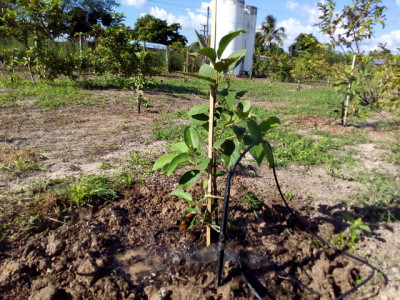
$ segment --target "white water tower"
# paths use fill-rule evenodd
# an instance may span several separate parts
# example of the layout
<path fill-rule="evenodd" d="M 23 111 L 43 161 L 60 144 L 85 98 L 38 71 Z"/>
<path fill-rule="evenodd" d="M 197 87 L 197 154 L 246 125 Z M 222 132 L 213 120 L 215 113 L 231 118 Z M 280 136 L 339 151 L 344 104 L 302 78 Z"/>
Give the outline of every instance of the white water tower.
<path fill-rule="evenodd" d="M 247 51 L 246 55 L 242 63 L 233 71 L 235 75 L 250 74 L 252 68 L 253 62 L 255 35 L 257 12 L 257 8 L 253 6 L 246 6 L 244 0 L 215 0 L 214 8 L 216 5 L 216 47 L 218 47 L 219 42 L 222 37 L 232 31 L 242 29 L 246 31 L 246 33 L 241 35 L 234 39 L 226 49 L 222 57 L 225 58 L 235 51 L 242 49 L 246 49 Z"/>

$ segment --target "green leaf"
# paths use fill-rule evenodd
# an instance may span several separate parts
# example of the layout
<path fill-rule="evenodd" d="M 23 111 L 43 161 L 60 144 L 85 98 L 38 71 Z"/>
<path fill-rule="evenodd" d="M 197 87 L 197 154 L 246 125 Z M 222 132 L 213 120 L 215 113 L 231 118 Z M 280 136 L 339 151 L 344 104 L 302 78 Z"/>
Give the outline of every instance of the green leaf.
<path fill-rule="evenodd" d="M 238 50 L 231 54 L 228 58 L 231 58 L 236 57 L 237 59 L 234 63 L 230 65 L 227 71 L 229 72 L 236 68 L 242 61 L 244 58 L 246 54 L 246 49 L 240 49 L 242 50 Z"/>
<path fill-rule="evenodd" d="M 202 104 L 194 106 L 189 110 L 188 114 L 189 116 L 201 113 L 208 113 L 208 104 Z"/>
<path fill-rule="evenodd" d="M 246 122 L 248 128 L 252 136 L 253 136 L 257 139 L 263 138 L 262 137 L 262 133 L 257 123 L 253 120 L 251 119 L 247 119 Z"/>
<path fill-rule="evenodd" d="M 202 114 L 198 114 L 190 116 L 189 118 L 193 125 L 203 125 L 208 123 L 209 119 L 209 118 L 208 114 L 200 113 Z"/>
<path fill-rule="evenodd" d="M 233 110 L 235 106 L 237 98 L 236 100 L 236 97 L 231 93 L 225 98 L 226 100 L 226 106 L 227 106 L 229 110 Z"/>
<path fill-rule="evenodd" d="M 197 53 L 197 52 L 200 48 L 200 44 L 197 42 L 195 42 L 191 44 L 189 48 L 189 52 L 190 54 Z"/>
<path fill-rule="evenodd" d="M 229 33 L 223 37 L 221 39 L 219 43 L 217 54 L 219 59 L 220 59 L 224 51 L 229 44 L 234 38 L 243 33 L 245 33 L 245 31 L 241 29 L 238 30 L 233 32 L 231 32 Z"/>
<path fill-rule="evenodd" d="M 258 166 L 261 166 L 262 163 L 265 158 L 266 154 L 264 151 L 263 146 L 262 144 L 259 144 L 254 146 L 250 149 L 250 153 L 257 163 Z"/>
<path fill-rule="evenodd" d="M 367 232 L 371 233 L 371 230 L 369 226 L 364 224 L 360 224 L 362 225 L 359 225 L 359 228 Z"/>
<path fill-rule="evenodd" d="M 351 223 L 354 223 L 355 221 L 353 217 L 349 214 L 347 213 L 343 213 L 343 217 L 348 221 Z"/>
<path fill-rule="evenodd" d="M 171 151 L 172 151 L 180 153 L 185 153 L 189 152 L 189 149 L 185 142 L 179 142 L 175 144 L 171 147 Z"/>
<path fill-rule="evenodd" d="M 238 140 L 241 141 L 243 138 L 243 136 L 246 131 L 246 129 L 244 127 L 234 126 L 232 128 Z"/>
<path fill-rule="evenodd" d="M 211 66 L 207 64 L 203 64 L 200 68 L 199 72 L 199 76 L 212 83 L 215 84 L 216 78 L 217 75 L 215 70 Z"/>
<path fill-rule="evenodd" d="M 237 140 L 226 140 L 224 144 L 221 147 L 223 152 L 222 157 L 224 161 L 228 168 L 229 169 L 233 166 L 239 157 L 240 155 L 240 146 Z"/>
<path fill-rule="evenodd" d="M 197 53 L 201 54 L 209 58 L 212 63 L 215 63 L 217 54 L 216 53 L 214 49 L 210 47 L 206 47 L 198 50 Z"/>
<path fill-rule="evenodd" d="M 249 117 L 251 110 L 251 105 L 249 100 L 247 100 L 240 102 L 237 106 L 237 110 L 236 108 L 235 112 L 240 118 L 244 118 L 245 119 Z"/>
<path fill-rule="evenodd" d="M 193 157 L 187 153 L 180 153 L 174 157 L 168 166 L 166 170 L 168 176 L 169 176 L 174 172 L 176 168 L 180 166 L 189 164 L 190 162 L 189 160 Z"/>
<path fill-rule="evenodd" d="M 266 144 L 262 143 L 261 143 L 254 146 L 250 149 L 250 153 L 255 160 L 258 166 L 261 166 L 264 160 L 267 159 L 269 167 L 272 168 L 274 164 L 273 154 L 271 150 Z"/>
<path fill-rule="evenodd" d="M 266 156 L 268 163 L 269 167 L 272 168 L 274 167 L 274 159 L 272 149 L 270 149 L 268 145 L 264 144 L 263 143 L 263 147 L 266 154 Z"/>
<path fill-rule="evenodd" d="M 191 127 L 186 127 L 184 131 L 184 139 L 187 146 L 192 150 L 196 151 L 200 146 L 199 138 L 195 130 Z"/>
<path fill-rule="evenodd" d="M 248 91 L 240 91 L 236 93 L 235 98 L 238 99 L 239 99 L 244 96 L 247 92 Z"/>
<path fill-rule="evenodd" d="M 206 170 L 208 167 L 211 160 L 210 158 L 205 158 L 207 159 L 202 159 L 199 165 L 198 164 L 198 169 L 201 170 Z"/>
<path fill-rule="evenodd" d="M 200 48 L 204 48 L 208 46 L 207 45 L 202 36 L 195 30 L 195 32 Z"/>
<path fill-rule="evenodd" d="M 178 72 L 186 76 L 193 77 L 199 79 L 205 80 L 210 82 L 214 84 L 214 81 L 212 80 L 208 77 L 202 76 L 194 73 L 180 72 Z"/>
<path fill-rule="evenodd" d="M 215 62 L 214 69 L 218 72 L 228 72 L 230 66 L 240 59 L 240 57 L 231 57 L 233 58 L 229 58 L 223 59 L 220 61 L 216 63 Z"/>
<path fill-rule="evenodd" d="M 170 196 L 176 196 L 184 200 L 184 201 L 191 202 L 193 201 L 192 195 L 189 193 L 181 189 L 177 189 L 168 194 Z"/>
<path fill-rule="evenodd" d="M 169 153 L 165 155 L 160 157 L 161 158 L 157 159 L 153 166 L 152 170 L 154 171 L 170 163 L 172 159 L 177 155 L 173 153 Z"/>
<path fill-rule="evenodd" d="M 259 127 L 262 133 L 265 134 L 269 129 L 280 125 L 280 119 L 276 117 L 270 117 L 269 119 L 265 120 L 260 123 Z"/>
<path fill-rule="evenodd" d="M 214 148 L 216 149 L 220 149 L 221 145 L 226 141 L 226 138 L 222 138 L 224 139 L 220 139 L 214 142 Z"/>
<path fill-rule="evenodd" d="M 179 187 L 184 188 L 186 188 L 196 183 L 199 179 L 201 175 L 201 172 L 198 170 L 190 170 L 192 171 L 188 171 L 182 175 L 182 176 L 179 180 Z"/>
<path fill-rule="evenodd" d="M 251 107 L 251 103 L 250 100 L 247 100 L 240 102 L 238 106 L 238 108 L 239 108 L 245 113 L 249 111 Z"/>

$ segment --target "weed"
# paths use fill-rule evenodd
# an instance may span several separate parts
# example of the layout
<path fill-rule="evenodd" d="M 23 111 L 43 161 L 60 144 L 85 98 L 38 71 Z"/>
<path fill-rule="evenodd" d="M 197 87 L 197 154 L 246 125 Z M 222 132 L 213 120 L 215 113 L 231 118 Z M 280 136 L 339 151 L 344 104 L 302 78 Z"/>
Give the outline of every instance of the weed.
<path fill-rule="evenodd" d="M 140 180 L 142 182 L 144 182 L 144 179 L 152 173 L 152 166 L 154 162 L 154 155 L 151 151 L 146 153 L 142 153 L 133 151 L 129 153 L 131 160 L 128 162 L 127 167 L 132 171 L 133 175 L 137 176 Z"/>
<path fill-rule="evenodd" d="M 249 192 L 249 193 L 246 194 L 244 199 L 245 203 L 247 203 L 248 204 L 250 208 L 256 208 L 258 209 L 263 203 L 264 202 L 260 201 L 254 193 Z"/>
<path fill-rule="evenodd" d="M 288 201 L 292 200 L 294 196 L 294 192 L 292 191 L 287 191 L 289 192 L 285 192 L 284 196 L 287 201 Z"/>
<path fill-rule="evenodd" d="M 357 242 L 358 244 L 360 234 L 364 231 L 370 233 L 371 233 L 371 228 L 363 223 L 361 218 L 359 218 L 355 220 L 352 216 L 348 214 L 343 214 L 344 218 L 350 223 L 349 231 L 345 234 L 341 233 L 336 237 L 334 241 L 334 245 L 337 247 L 341 247 L 343 244 L 347 249 L 352 250 L 356 250 L 357 248 Z"/>
<path fill-rule="evenodd" d="M 36 213 L 26 216 L 20 216 L 16 218 L 15 222 L 21 226 L 24 230 L 30 230 L 37 226 L 38 226 L 41 221 L 40 214 L 39 212 L 34 212 Z"/>
<path fill-rule="evenodd" d="M 44 163 L 40 161 L 40 156 L 35 150 L 28 148 L 17 149 L 13 149 L 9 147 L 2 147 L 0 153 L 0 171 L 25 171 L 44 170 L 46 169 Z"/>
<path fill-rule="evenodd" d="M 117 168 L 118 167 L 106 162 L 102 162 L 101 164 L 100 162 L 99 168 L 103 170 L 108 170 Z"/>
<path fill-rule="evenodd" d="M 135 181 L 133 177 L 129 174 L 125 172 L 121 172 L 121 173 L 115 175 L 113 179 L 114 183 L 115 181 L 115 186 L 118 188 L 128 188 L 133 185 L 133 184 Z"/>
<path fill-rule="evenodd" d="M 169 124 L 158 124 L 154 125 L 152 129 L 153 131 L 151 138 L 157 140 L 176 141 L 180 139 L 182 135 L 182 132 L 186 126 L 187 125 L 173 125 L 172 121 L 167 123 Z"/>
<path fill-rule="evenodd" d="M 118 198 L 117 192 L 111 188 L 109 181 L 105 178 L 97 175 L 90 175 L 79 178 L 77 182 L 73 185 L 65 190 L 64 193 L 72 204 L 79 206 L 89 205 L 96 201 L 103 201 L 114 200 Z"/>
<path fill-rule="evenodd" d="M 368 172 L 357 172 L 352 174 L 348 179 L 358 181 L 364 184 L 366 188 L 366 191 L 360 191 L 355 195 L 350 196 L 348 200 L 354 203 L 365 205 L 373 205 L 379 207 L 387 207 L 393 205 L 398 206 L 400 203 L 400 177 L 397 175 L 380 173 L 378 170 L 375 169 Z"/>

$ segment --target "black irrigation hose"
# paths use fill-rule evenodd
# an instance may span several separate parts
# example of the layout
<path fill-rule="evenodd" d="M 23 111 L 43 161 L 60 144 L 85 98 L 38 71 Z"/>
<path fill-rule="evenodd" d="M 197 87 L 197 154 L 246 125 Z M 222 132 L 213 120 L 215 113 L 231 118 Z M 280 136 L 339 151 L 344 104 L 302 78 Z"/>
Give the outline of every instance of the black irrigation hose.
<path fill-rule="evenodd" d="M 252 147 L 261 143 L 266 144 L 272 152 L 272 148 L 268 142 L 260 138 L 259 140 L 254 142 L 244 150 L 228 173 L 225 191 L 219 238 L 217 248 L 217 259 L 218 257 L 217 266 L 217 285 L 220 286 L 222 282 L 222 277 L 226 242 L 227 226 L 231 181 L 234 171 L 241 160 Z M 312 231 L 298 216 L 294 210 L 289 206 L 281 190 L 279 182 L 277 177 L 275 165 L 273 163 L 272 168 L 275 182 L 281 198 L 290 214 L 295 217 L 296 221 L 300 224 L 302 228 L 311 235 L 325 245 L 344 255 L 365 265 L 371 269 L 371 274 L 360 283 L 334 299 L 339 300 L 354 292 L 373 278 L 375 274 L 376 268 L 367 261 L 351 254 L 334 246 Z M 251 290 L 258 299 L 262 299 L 255 289 L 246 277 L 242 271 L 243 277 Z M 321 294 L 312 290 L 312 289 L 303 284 L 300 285 L 321 297 Z"/>

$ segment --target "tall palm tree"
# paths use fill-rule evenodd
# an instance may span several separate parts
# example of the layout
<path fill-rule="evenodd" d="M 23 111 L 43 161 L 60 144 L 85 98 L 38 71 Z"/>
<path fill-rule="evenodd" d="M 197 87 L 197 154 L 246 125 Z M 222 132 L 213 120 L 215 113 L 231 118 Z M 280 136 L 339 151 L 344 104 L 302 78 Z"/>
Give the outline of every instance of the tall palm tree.
<path fill-rule="evenodd" d="M 265 18 L 265 23 L 264 21 L 261 25 L 261 40 L 260 40 L 264 46 L 266 46 L 268 52 L 270 52 L 271 48 L 271 44 L 275 42 L 278 46 L 283 46 L 283 39 L 287 38 L 284 27 L 281 27 L 277 28 L 277 20 L 273 15 L 269 15 Z"/>

